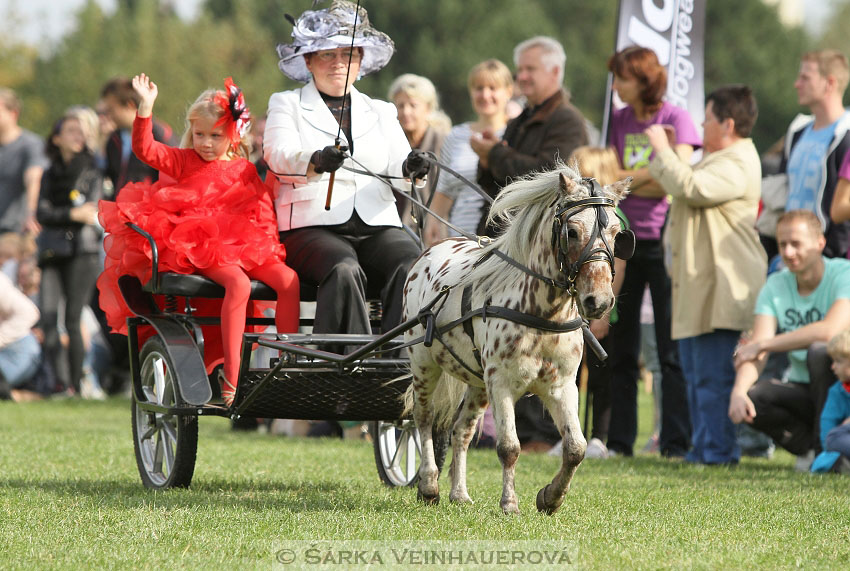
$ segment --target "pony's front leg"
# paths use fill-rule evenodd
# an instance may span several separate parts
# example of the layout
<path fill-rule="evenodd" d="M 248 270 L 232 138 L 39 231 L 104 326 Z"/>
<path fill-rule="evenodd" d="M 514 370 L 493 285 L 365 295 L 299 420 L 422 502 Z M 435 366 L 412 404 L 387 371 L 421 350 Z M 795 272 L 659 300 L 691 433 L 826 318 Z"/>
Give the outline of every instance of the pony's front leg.
<path fill-rule="evenodd" d="M 503 489 L 500 506 L 504 513 L 519 513 L 517 498 L 515 490 L 515 466 L 520 453 L 520 444 L 516 432 L 514 408 L 515 398 L 507 386 L 507 382 L 497 375 L 488 375 L 486 381 L 489 388 L 490 399 L 497 433 L 497 453 L 503 468 Z"/>
<path fill-rule="evenodd" d="M 550 515 L 555 513 L 560 507 L 569 488 L 571 480 L 578 466 L 584 458 L 587 444 L 579 423 L 578 406 L 578 389 L 574 381 L 569 381 L 563 385 L 552 389 L 544 394 L 540 394 L 541 399 L 550 413 L 562 436 L 562 465 L 552 482 L 539 491 L 536 500 L 537 510 Z"/>
<path fill-rule="evenodd" d="M 417 497 L 426 503 L 436 505 L 439 501 L 439 489 L 438 482 L 439 472 L 435 458 L 433 442 L 433 432 L 434 412 L 432 402 L 433 391 L 439 380 L 440 370 L 428 371 L 423 369 L 421 373 L 414 373 L 413 385 L 414 389 L 414 397 L 413 416 L 421 441 L 421 453 Z"/>
<path fill-rule="evenodd" d="M 453 427 L 452 439 L 453 447 L 453 454 L 450 474 L 452 486 L 450 494 L 450 501 L 461 503 L 473 503 L 468 494 L 466 479 L 466 460 L 468 448 L 478 422 L 487 406 L 487 398 L 485 389 L 481 387 L 468 386 L 461 408 L 458 412 L 458 417 Z"/>

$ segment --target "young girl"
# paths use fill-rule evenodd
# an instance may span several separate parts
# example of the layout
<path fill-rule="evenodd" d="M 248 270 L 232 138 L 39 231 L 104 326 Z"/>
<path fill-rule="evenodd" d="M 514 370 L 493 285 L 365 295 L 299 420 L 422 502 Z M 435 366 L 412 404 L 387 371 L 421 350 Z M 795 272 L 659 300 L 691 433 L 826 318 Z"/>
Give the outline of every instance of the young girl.
<path fill-rule="evenodd" d="M 607 438 L 611 412 L 611 396 L 610 392 L 611 370 L 606 361 L 600 361 L 592 350 L 587 350 L 585 358 L 588 373 L 587 384 L 592 409 L 592 424 L 585 458 L 608 458 L 608 450 L 605 444 Z M 582 176 L 595 178 L 602 186 L 618 182 L 619 164 L 616 152 L 612 147 L 602 147 L 582 146 L 575 149 L 569 159 L 568 164 L 577 163 Z M 609 322 L 616 322 L 616 309 L 607 316 L 590 322 L 590 330 L 609 354 L 616 350 L 610 343 Z M 614 262 L 615 277 L 613 286 L 615 295 L 619 293 L 626 267 L 626 261 L 615 257 Z M 561 446 L 556 446 L 550 451 L 550 455 L 561 455 Z"/>
<path fill-rule="evenodd" d="M 277 292 L 277 302 L 275 319 L 278 332 L 297 331 L 299 316 L 299 285 L 296 273 L 284 264 L 285 252 L 277 237 L 277 227 L 270 194 L 251 163 L 243 139 L 248 131 L 250 116 L 240 89 L 228 78 L 225 82 L 226 92 L 209 90 L 202 93 L 187 111 L 187 128 L 179 150 L 156 142 L 152 134 L 151 113 L 159 89 L 145 74 L 133 78 L 133 86 L 141 98 L 132 132 L 134 153 L 146 163 L 160 171 L 160 181 L 154 184 L 130 183 L 122 189 L 116 203 L 101 201 L 100 220 L 109 235 L 105 241 L 106 267 L 98 282 L 102 303 L 111 327 L 121 332 L 126 330 L 125 319 L 129 314 L 117 287 L 117 278 L 124 274 L 135 275 L 144 283 L 150 279 L 150 248 L 142 236 L 126 227 L 125 222 L 132 221 L 154 237 L 159 248 L 159 271 L 202 274 L 226 288 L 221 308 L 221 327 L 224 368 L 219 377 L 224 403 L 231 407 L 235 396 L 242 338 L 244 333 L 251 278 L 261 280 Z M 163 181 L 170 176 L 175 182 Z"/>

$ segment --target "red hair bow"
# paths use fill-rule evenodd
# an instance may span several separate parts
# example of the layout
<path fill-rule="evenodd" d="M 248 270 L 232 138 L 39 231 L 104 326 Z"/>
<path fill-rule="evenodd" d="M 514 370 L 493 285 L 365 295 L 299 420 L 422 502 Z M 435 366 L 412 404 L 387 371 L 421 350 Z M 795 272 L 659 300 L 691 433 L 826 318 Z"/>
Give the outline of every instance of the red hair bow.
<path fill-rule="evenodd" d="M 232 77 L 229 77 L 224 80 L 225 92 L 220 91 L 216 93 L 215 101 L 223 108 L 224 114 L 215 125 L 216 127 L 224 125 L 227 137 L 235 146 L 240 142 L 247 132 L 250 126 L 251 117 L 249 109 L 246 105 L 244 95 L 241 89 L 233 82 Z"/>

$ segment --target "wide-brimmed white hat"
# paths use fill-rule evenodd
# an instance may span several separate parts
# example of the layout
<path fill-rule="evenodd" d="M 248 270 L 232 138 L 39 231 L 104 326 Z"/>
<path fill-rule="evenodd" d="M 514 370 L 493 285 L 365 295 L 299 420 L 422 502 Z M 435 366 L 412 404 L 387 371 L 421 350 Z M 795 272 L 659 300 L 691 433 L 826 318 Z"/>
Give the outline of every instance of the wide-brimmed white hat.
<path fill-rule="evenodd" d="M 360 6 L 358 14 L 356 5 L 346 0 L 334 0 L 328 9 L 305 11 L 296 21 L 289 17 L 294 26 L 292 33 L 293 42 L 289 44 L 278 44 L 277 51 L 280 58 L 279 67 L 285 75 L 297 81 L 308 82 L 312 76 L 302 56 L 319 51 L 352 46 L 352 34 L 354 34 L 353 46 L 363 48 L 363 55 L 360 65 L 360 76 L 366 76 L 383 68 L 392 57 L 394 50 L 394 43 L 387 35 L 374 29 L 370 24 L 366 10 Z"/>

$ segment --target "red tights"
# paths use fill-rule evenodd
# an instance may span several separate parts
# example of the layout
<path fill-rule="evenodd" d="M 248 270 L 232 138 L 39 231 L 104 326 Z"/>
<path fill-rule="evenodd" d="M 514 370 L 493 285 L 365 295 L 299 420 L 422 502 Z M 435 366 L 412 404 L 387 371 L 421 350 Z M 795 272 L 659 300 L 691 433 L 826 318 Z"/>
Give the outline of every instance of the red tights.
<path fill-rule="evenodd" d="M 296 272 L 281 261 L 246 270 L 238 266 L 220 266 L 199 270 L 201 274 L 211 279 L 226 289 L 222 305 L 221 325 L 224 359 L 224 373 L 227 380 L 235 387 L 238 381 L 238 375 L 242 337 L 245 330 L 247 307 L 250 295 L 250 280 L 255 279 L 263 282 L 276 291 L 277 295 L 275 322 L 278 332 L 296 332 L 299 324 L 299 305 L 300 295 L 298 278 Z"/>

